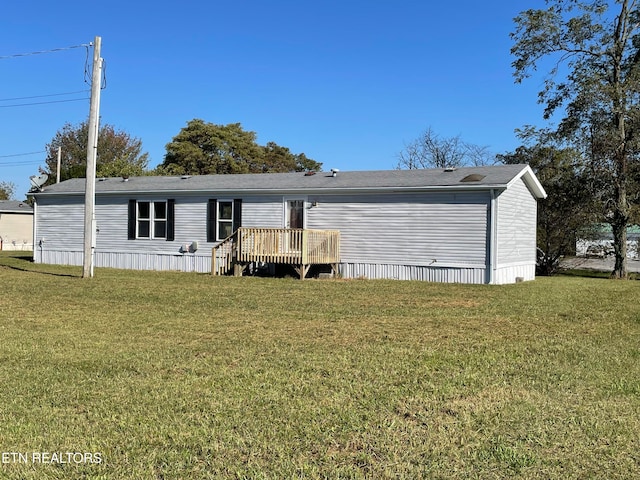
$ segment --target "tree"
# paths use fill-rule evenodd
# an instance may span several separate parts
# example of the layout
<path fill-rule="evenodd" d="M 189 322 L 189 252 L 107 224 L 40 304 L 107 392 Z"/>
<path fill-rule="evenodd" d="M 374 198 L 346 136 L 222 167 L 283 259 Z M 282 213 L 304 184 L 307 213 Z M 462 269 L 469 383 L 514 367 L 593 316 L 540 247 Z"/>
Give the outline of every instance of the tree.
<path fill-rule="evenodd" d="M 640 97 L 640 14 L 637 0 L 571 0 L 547 0 L 548 8 L 521 12 L 515 19 L 516 31 L 511 35 L 514 42 L 511 52 L 515 57 L 513 64 L 516 83 L 530 76 L 542 60 L 552 60 L 556 62 L 539 95 L 539 101 L 545 105 L 544 118 L 549 119 L 561 109 L 562 118 L 554 132 L 557 137 L 573 144 L 588 161 L 585 170 L 588 174 L 593 196 L 600 204 L 604 218 L 613 228 L 615 263 L 612 277 L 627 278 L 627 241 L 626 234 L 637 192 L 634 185 L 640 149 L 640 112 L 638 108 Z M 559 76 L 561 66 L 566 74 Z"/>
<path fill-rule="evenodd" d="M 200 119 L 192 119 L 166 147 L 167 152 L 164 161 L 159 167 L 159 171 L 171 174 L 221 174 L 244 173 L 289 172 L 321 169 L 322 164 L 308 158 L 303 154 L 292 154 L 288 148 L 279 146 L 271 141 L 265 147 L 257 144 L 255 132 L 245 131 L 239 123 L 220 125 L 205 122 Z"/>
<path fill-rule="evenodd" d="M 16 185 L 12 182 L 0 181 L 0 200 L 11 200 L 15 198 Z"/>
<path fill-rule="evenodd" d="M 96 169 L 96 176 L 101 177 L 129 175 L 143 175 L 148 162 L 148 153 L 142 153 L 142 142 L 123 131 L 117 131 L 113 126 L 106 124 L 99 129 L 97 150 Z M 45 173 L 49 174 L 49 184 L 56 176 L 58 148 L 61 147 L 61 180 L 85 177 L 88 136 L 88 122 L 83 122 L 76 126 L 67 123 L 46 146 L 47 156 Z"/>
<path fill-rule="evenodd" d="M 318 171 L 322 169 L 322 164 L 306 157 L 305 153 L 297 154 L 292 154 L 288 148 L 279 146 L 273 142 L 268 142 L 266 146 L 262 147 L 263 151 L 262 162 L 263 160 L 263 171 L 271 173 L 280 172 Z"/>
<path fill-rule="evenodd" d="M 476 166 L 491 163 L 491 156 L 487 147 L 475 145 L 464 141 L 458 136 L 448 138 L 439 136 L 429 127 L 418 138 L 407 144 L 403 150 L 398 154 L 399 161 L 397 167 L 399 169 L 440 168 L 453 168 L 472 165 Z"/>
<path fill-rule="evenodd" d="M 594 217 L 590 192 L 583 177 L 582 158 L 579 152 L 572 148 L 559 148 L 541 144 L 533 146 L 519 146 L 515 152 L 497 155 L 497 161 L 508 164 L 529 164 L 548 194 L 546 200 L 539 202 L 537 222 L 537 245 L 545 254 L 539 257 L 539 272 L 549 275 L 556 271 L 561 257 L 575 253 L 576 239 L 586 234 L 593 225 Z"/>

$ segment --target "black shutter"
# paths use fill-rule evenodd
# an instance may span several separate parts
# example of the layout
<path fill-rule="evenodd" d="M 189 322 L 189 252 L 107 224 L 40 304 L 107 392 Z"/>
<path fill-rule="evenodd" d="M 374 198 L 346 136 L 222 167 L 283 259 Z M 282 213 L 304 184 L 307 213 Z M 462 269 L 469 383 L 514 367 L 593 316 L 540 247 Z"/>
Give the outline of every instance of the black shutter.
<path fill-rule="evenodd" d="M 233 204 L 233 220 L 232 231 L 234 232 L 242 226 L 242 199 L 234 199 Z"/>
<path fill-rule="evenodd" d="M 136 200 L 130 199 L 128 206 L 128 239 L 131 240 L 135 239 L 136 233 Z"/>
<path fill-rule="evenodd" d="M 207 242 L 213 243 L 216 242 L 216 231 L 217 207 L 217 203 L 216 199 L 209 199 L 207 207 L 207 220 L 206 224 L 207 232 Z"/>
<path fill-rule="evenodd" d="M 175 237 L 175 199 L 167 199 L 167 224 L 166 241 L 173 241 Z"/>

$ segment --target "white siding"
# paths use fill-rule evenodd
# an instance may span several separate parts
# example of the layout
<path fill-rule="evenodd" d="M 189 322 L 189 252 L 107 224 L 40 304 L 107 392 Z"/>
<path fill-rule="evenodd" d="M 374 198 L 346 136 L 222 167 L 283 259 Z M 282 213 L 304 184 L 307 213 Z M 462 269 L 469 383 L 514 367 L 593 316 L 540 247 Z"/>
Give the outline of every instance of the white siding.
<path fill-rule="evenodd" d="M 472 193 L 391 194 L 351 196 L 309 196 L 309 202 L 317 201 L 317 205 L 307 211 L 307 228 L 318 229 L 333 229 L 341 231 L 341 263 L 371 265 L 400 265 L 427 266 L 439 268 L 465 268 L 482 269 L 486 268 L 487 210 L 489 196 L 488 192 Z"/>
<path fill-rule="evenodd" d="M 32 250 L 33 246 L 33 215 L 29 214 L 5 212 L 0 214 L 0 242 L 2 250 Z"/>
<path fill-rule="evenodd" d="M 519 180 L 508 189 L 500 194 L 497 200 L 497 262 L 496 269 L 512 266 L 526 266 L 535 268 L 536 254 L 536 217 L 537 205 L 536 201 L 522 180 Z M 496 283 L 506 283 L 495 280 Z M 516 281 L 514 276 L 511 282 Z"/>
<path fill-rule="evenodd" d="M 514 264 L 507 266 L 498 267 L 495 271 L 493 284 L 508 284 L 515 283 L 519 279 L 523 281 L 535 280 L 535 264 L 526 263 L 524 264 Z"/>

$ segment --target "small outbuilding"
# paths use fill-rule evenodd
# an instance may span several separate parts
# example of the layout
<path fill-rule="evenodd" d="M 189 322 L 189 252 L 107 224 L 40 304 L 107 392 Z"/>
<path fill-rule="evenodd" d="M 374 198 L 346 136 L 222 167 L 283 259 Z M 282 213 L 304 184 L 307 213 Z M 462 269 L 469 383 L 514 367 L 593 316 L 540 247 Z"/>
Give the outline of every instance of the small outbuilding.
<path fill-rule="evenodd" d="M 2 200 L 0 203 L 0 250 L 33 250 L 33 208 L 28 204 L 24 202 L 9 200 Z"/>
<path fill-rule="evenodd" d="M 303 279 L 313 265 L 327 265 L 344 278 L 394 279 L 485 284 L 502 284 L 535 279 L 537 201 L 547 195 L 528 165 L 504 165 L 451 169 L 288 173 L 262 174 L 102 178 L 96 180 L 96 205 L 95 266 L 131 269 L 171 270 L 240 274 L 259 266 L 284 263 L 294 265 Z M 31 194 L 35 201 L 35 262 L 82 266 L 85 179 L 72 179 Z"/>

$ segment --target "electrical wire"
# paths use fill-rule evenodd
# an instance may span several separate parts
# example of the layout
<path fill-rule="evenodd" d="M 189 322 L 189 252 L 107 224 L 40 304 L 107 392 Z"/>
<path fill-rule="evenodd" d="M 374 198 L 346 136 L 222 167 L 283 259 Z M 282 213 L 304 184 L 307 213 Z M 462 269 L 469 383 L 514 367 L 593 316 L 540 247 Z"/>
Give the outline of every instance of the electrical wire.
<path fill-rule="evenodd" d="M 5 167 L 11 167 L 33 165 L 37 165 L 43 163 L 42 160 L 12 160 L 7 162 L 0 161 L 0 168 Z M 33 155 L 39 155 L 48 152 L 46 151 L 37 151 L 33 152 L 28 152 L 16 154 L 6 155 L 0 155 L 0 160 L 10 158 L 21 157 Z"/>
<path fill-rule="evenodd" d="M 8 158 L 15 157 L 26 156 L 44 153 L 47 153 L 47 151 L 36 151 L 34 152 L 29 152 L 16 154 L 4 155 L 0 155 L 0 159 L 3 158 Z"/>
<path fill-rule="evenodd" d="M 51 97 L 57 96 L 72 95 L 83 93 L 87 93 L 91 91 L 88 90 L 82 90 L 78 91 L 69 92 L 61 93 L 57 93 L 53 94 L 41 95 L 21 97 L 16 97 L 10 98 L 0 99 L 0 102 L 10 101 L 23 100 Z"/>
<path fill-rule="evenodd" d="M 22 57 L 59 52 L 73 49 L 78 48 L 88 48 L 94 45 L 91 43 L 88 44 L 83 44 L 66 47 L 58 48 L 47 50 L 38 51 L 26 53 L 12 54 L 13 55 L 0 56 L 0 60 Z"/>
<path fill-rule="evenodd" d="M 0 108 L 7 108 L 18 107 L 38 105 L 53 104 L 60 103 L 64 103 L 80 101 L 85 101 L 90 99 L 88 96 L 83 98 L 72 99 L 64 100 L 51 101 L 43 102 L 37 102 L 17 104 L 5 105 L 0 105 Z"/>
<path fill-rule="evenodd" d="M 43 163 L 43 161 L 26 161 L 24 162 L 18 162 L 0 163 L 0 168 L 7 167 L 14 167 L 23 166 L 34 165 L 38 165 Z"/>
<path fill-rule="evenodd" d="M 89 64 L 89 49 L 87 46 L 86 53 L 84 72 L 84 83 L 91 86 L 92 82 L 92 77 L 91 70 Z M 100 80 L 101 87 L 101 91 L 107 88 L 106 69 L 106 60 L 102 57 L 102 77 Z"/>

